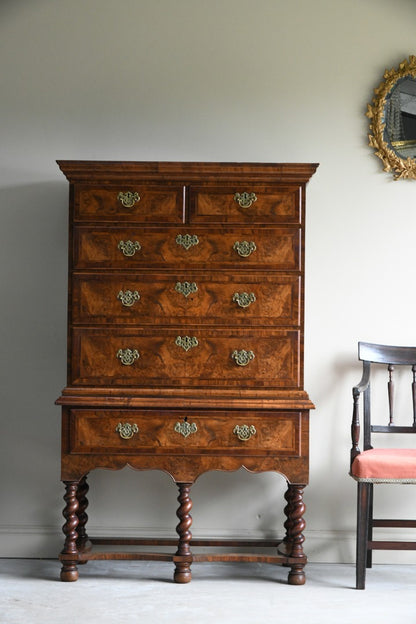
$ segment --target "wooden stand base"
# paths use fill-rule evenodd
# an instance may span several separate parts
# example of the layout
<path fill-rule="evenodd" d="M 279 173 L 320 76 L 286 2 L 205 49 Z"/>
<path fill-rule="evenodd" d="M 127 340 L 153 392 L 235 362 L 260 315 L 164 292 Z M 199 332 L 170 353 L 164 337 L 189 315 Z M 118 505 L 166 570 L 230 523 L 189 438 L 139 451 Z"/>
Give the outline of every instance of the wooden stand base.
<path fill-rule="evenodd" d="M 285 524 L 286 534 L 283 540 L 192 539 L 190 528 L 192 523 L 190 512 L 192 508 L 190 493 L 191 483 L 178 483 L 179 493 L 178 499 L 179 505 L 177 512 L 179 523 L 176 528 L 178 539 L 142 538 L 106 538 L 88 537 L 85 530 L 87 501 L 86 496 L 88 490 L 85 477 L 79 482 L 64 482 L 66 486 L 66 493 L 64 497 L 66 504 L 63 514 L 66 519 L 63 530 L 66 537 L 64 547 L 59 558 L 62 563 L 61 580 L 67 582 L 76 581 L 78 577 L 77 565 L 85 564 L 90 560 L 129 560 L 172 561 L 175 565 L 173 578 L 175 583 L 187 583 L 191 581 L 191 563 L 196 562 L 259 562 L 290 567 L 287 584 L 296 585 L 303 585 L 306 579 L 304 569 L 307 559 L 303 552 L 304 538 L 302 532 L 305 526 L 303 515 L 305 508 L 303 501 L 303 486 L 289 484 L 285 496 L 287 504 L 284 510 L 287 518 Z M 124 546 L 157 546 L 178 547 L 175 553 L 120 551 L 116 552 L 95 550 L 92 546 Z M 273 548 L 277 554 L 231 553 L 192 553 L 191 547 L 240 548 Z M 80 539 L 76 528 L 83 535 Z"/>

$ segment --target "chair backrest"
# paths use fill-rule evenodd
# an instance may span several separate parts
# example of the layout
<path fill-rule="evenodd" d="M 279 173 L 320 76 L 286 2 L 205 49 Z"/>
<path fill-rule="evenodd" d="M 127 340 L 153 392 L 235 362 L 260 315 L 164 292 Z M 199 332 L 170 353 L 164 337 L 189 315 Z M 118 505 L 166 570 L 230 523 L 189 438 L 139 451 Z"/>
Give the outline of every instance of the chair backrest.
<path fill-rule="evenodd" d="M 383 345 L 363 342 L 358 342 L 358 357 L 363 363 L 363 376 L 360 383 L 364 398 L 364 404 L 363 423 L 364 427 L 363 444 L 365 451 L 372 447 L 371 433 L 384 433 L 403 434 L 416 433 L 416 347 L 396 346 Z M 388 420 L 384 423 L 376 423 L 372 421 L 370 394 L 371 390 L 371 369 L 374 364 L 380 364 L 386 366 L 387 373 Z M 408 425 L 399 425 L 395 424 L 395 382 L 394 375 L 396 366 L 402 367 L 407 365 L 411 371 L 410 379 L 411 401 L 412 407 Z M 354 388 L 353 390 L 354 399 L 355 401 Z"/>

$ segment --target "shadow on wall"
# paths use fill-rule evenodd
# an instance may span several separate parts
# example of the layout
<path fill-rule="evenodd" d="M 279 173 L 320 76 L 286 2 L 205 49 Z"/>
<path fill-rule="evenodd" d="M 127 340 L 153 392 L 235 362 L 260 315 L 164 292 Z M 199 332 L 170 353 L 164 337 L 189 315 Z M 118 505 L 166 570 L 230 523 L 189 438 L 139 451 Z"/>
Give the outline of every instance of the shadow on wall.
<path fill-rule="evenodd" d="M 53 404 L 65 383 L 66 375 L 66 301 L 67 279 L 67 189 L 66 183 L 47 182 L 38 184 L 0 188 L 0 277 L 2 297 L 0 325 L 1 349 L 0 366 L 2 413 L 2 433 L 0 437 L 0 463 L 7 467 L 8 480 L 0 477 L 1 499 L 9 501 L 2 513 L 2 522 L 14 527 L 21 525 L 52 526 L 57 524 L 56 509 L 59 497 L 59 412 Z"/>
<path fill-rule="evenodd" d="M 7 354 L 7 360 L 3 362 L 2 379 L 7 381 L 6 388 L 18 390 L 21 401 L 23 388 L 33 388 L 36 382 L 52 384 L 57 384 L 53 396 L 58 395 L 65 378 L 62 373 L 65 369 L 66 325 L 67 253 L 67 209 L 65 205 L 67 194 L 66 184 L 46 183 L 19 187 L 0 189 L 0 275 L 3 298 L 1 310 L 2 351 Z M 21 385 L 22 374 L 28 385 Z M 49 380 L 43 376 L 47 373 Z"/>
<path fill-rule="evenodd" d="M 310 483 L 305 493 L 305 498 L 310 514 L 306 514 L 307 527 L 313 531 L 328 532 L 329 539 L 318 539 L 310 553 L 311 558 L 324 561 L 352 561 L 353 557 L 350 536 L 355 530 L 355 514 L 350 511 L 354 509 L 356 496 L 354 483 L 349 474 L 349 460 L 351 444 L 352 386 L 360 381 L 362 364 L 357 360 L 357 342 L 351 344 L 350 354 L 335 356 L 330 366 L 330 374 L 326 373 L 326 379 L 320 378 L 319 394 L 312 392 L 312 398 L 317 408 L 311 412 L 310 428 L 311 432 Z M 325 406 L 325 411 L 330 413 L 330 421 L 325 423 L 319 406 Z"/>
<path fill-rule="evenodd" d="M 281 475 L 274 473 L 251 474 L 241 469 L 231 473 L 214 471 L 202 474 L 191 487 L 191 499 L 193 503 L 191 514 L 193 520 L 191 528 L 194 537 L 240 537 L 275 538 L 284 536 L 284 516 L 286 481 Z M 176 511 L 178 507 L 178 488 L 169 475 L 161 471 L 138 471 L 125 468 L 119 471 L 103 470 L 98 469 L 91 472 L 88 478 L 90 489 L 88 495 L 89 505 L 88 510 L 90 531 L 100 535 L 121 533 L 135 535 L 178 537 L 174 528 L 178 522 Z"/>

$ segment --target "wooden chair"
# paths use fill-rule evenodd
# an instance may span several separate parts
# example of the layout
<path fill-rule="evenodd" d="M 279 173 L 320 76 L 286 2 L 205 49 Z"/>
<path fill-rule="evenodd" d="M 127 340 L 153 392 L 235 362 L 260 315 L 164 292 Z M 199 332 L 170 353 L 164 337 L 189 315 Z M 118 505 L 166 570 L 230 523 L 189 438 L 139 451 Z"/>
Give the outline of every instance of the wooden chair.
<path fill-rule="evenodd" d="M 373 528 L 377 527 L 416 528 L 416 520 L 390 519 L 373 519 L 373 496 L 374 485 L 383 483 L 416 484 L 416 448 L 373 448 L 372 443 L 372 434 L 378 433 L 391 434 L 403 434 L 416 433 L 416 347 L 408 347 L 388 346 L 358 342 L 358 357 L 363 363 L 363 373 L 361 381 L 353 389 L 353 412 L 351 432 L 352 440 L 350 474 L 357 482 L 357 532 L 356 555 L 356 589 L 365 589 L 366 568 L 372 568 L 372 551 L 377 549 L 382 550 L 416 550 L 416 542 L 400 541 L 373 541 Z M 412 422 L 405 426 L 394 424 L 394 385 L 393 374 L 396 366 L 409 366 L 411 370 L 411 382 Z M 374 377 L 374 364 L 387 365 L 387 391 L 388 405 L 386 423 L 377 425 L 371 418 L 370 377 Z M 363 397 L 363 452 L 359 448 L 360 428 L 359 407 L 361 394 Z"/>

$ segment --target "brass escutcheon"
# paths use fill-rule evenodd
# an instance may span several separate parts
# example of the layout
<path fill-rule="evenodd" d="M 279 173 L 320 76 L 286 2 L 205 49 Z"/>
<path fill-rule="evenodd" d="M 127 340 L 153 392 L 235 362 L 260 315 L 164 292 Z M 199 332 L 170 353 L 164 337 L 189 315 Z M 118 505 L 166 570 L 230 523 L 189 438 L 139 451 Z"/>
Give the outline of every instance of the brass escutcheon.
<path fill-rule="evenodd" d="M 140 355 L 137 349 L 125 348 L 127 349 L 119 349 L 116 355 L 116 357 L 120 360 L 123 365 L 128 366 L 132 365 L 138 358 L 139 360 Z"/>
<path fill-rule="evenodd" d="M 125 192 L 119 192 L 117 196 L 117 199 L 121 202 L 124 207 L 133 207 L 139 200 L 140 202 L 140 197 L 138 193 L 136 192 L 129 191 Z"/>
<path fill-rule="evenodd" d="M 244 192 L 242 193 L 235 193 L 234 198 L 234 199 L 240 206 L 241 207 L 246 208 L 251 207 L 252 204 L 257 201 L 257 197 L 255 193 L 252 193 Z"/>
<path fill-rule="evenodd" d="M 174 431 L 184 436 L 184 438 L 188 437 L 189 435 L 197 432 L 197 427 L 196 423 L 192 423 L 192 424 L 186 421 L 179 422 L 179 421 L 175 424 L 174 429 Z"/>
<path fill-rule="evenodd" d="M 239 242 L 241 241 L 236 241 L 233 246 L 233 249 L 242 257 L 247 257 L 251 255 L 251 253 L 257 249 L 256 244 L 252 241 L 245 241 Z"/>
<path fill-rule="evenodd" d="M 181 246 L 186 250 L 188 250 L 193 246 L 198 244 L 199 240 L 197 236 L 195 235 L 186 234 L 184 235 L 178 234 L 176 238 L 176 243 Z"/>
<path fill-rule="evenodd" d="M 245 292 L 241 293 L 235 292 L 233 296 L 233 302 L 236 302 L 240 307 L 245 308 L 249 307 L 251 303 L 255 302 L 257 300 L 253 292 L 249 293 Z"/>
<path fill-rule="evenodd" d="M 245 424 L 243 425 L 236 425 L 233 431 L 234 434 L 237 435 L 238 439 L 242 441 L 246 441 L 249 440 L 252 436 L 256 434 L 256 429 L 253 424 L 249 426 Z"/>
<path fill-rule="evenodd" d="M 140 296 L 138 292 L 139 291 L 134 291 L 128 290 L 124 291 L 120 290 L 117 296 L 117 299 L 120 300 L 123 306 L 130 307 L 136 302 L 140 300 Z"/>
<path fill-rule="evenodd" d="M 195 347 L 199 345 L 198 341 L 196 337 L 191 337 L 187 336 L 181 337 L 182 336 L 177 336 L 175 340 L 175 344 L 178 346 L 182 347 L 185 351 L 189 351 L 192 347 Z"/>
<path fill-rule="evenodd" d="M 195 282 L 190 282 L 186 281 L 182 283 L 181 282 L 177 282 L 175 286 L 175 291 L 187 297 L 192 293 L 198 292 L 198 288 Z"/>
<path fill-rule="evenodd" d="M 234 351 L 231 355 L 231 357 L 238 366 L 247 366 L 251 360 L 252 361 L 255 357 L 254 352 L 250 350 L 249 351 L 242 349 L 244 350 L 234 350 Z"/>
<path fill-rule="evenodd" d="M 134 434 L 138 433 L 139 431 L 137 424 L 123 423 L 119 422 L 117 426 L 115 430 L 115 431 L 119 433 L 120 437 L 124 439 L 130 439 L 132 438 Z"/>
<path fill-rule="evenodd" d="M 139 251 L 141 248 L 141 244 L 137 241 L 133 241 L 129 240 L 127 241 L 120 241 L 118 244 L 118 249 L 127 257 L 131 257 L 135 255 L 136 251 Z"/>

